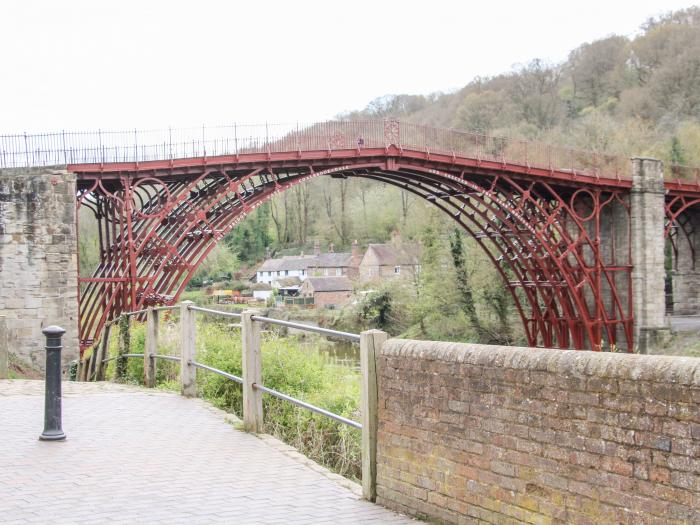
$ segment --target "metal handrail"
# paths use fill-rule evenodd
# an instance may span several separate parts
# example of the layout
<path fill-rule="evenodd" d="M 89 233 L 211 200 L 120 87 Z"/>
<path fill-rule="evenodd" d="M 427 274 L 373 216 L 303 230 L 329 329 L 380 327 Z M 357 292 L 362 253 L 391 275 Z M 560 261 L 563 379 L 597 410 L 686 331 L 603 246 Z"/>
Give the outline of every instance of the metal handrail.
<path fill-rule="evenodd" d="M 322 334 L 359 342 L 360 340 L 360 335 L 352 333 L 339 331 L 325 328 L 312 326 L 301 323 L 281 320 L 267 317 L 254 315 L 255 316 L 251 316 L 251 320 L 261 322 L 298 329 Z"/>
<path fill-rule="evenodd" d="M 357 429 L 362 429 L 362 425 L 354 421 L 265 386 L 253 383 L 251 387 L 310 411 L 330 418 L 336 421 Z M 252 315 L 251 320 L 257 322 L 266 323 L 313 332 L 358 342 L 361 335 L 313 326 L 300 323 L 275 319 L 263 316 Z M 187 364 L 216 374 L 243 385 L 243 378 L 216 368 L 194 361 L 188 361 Z M 242 318 L 242 314 L 221 311 L 189 305 L 188 310 L 229 317 Z M 157 354 L 151 354 L 150 357 L 172 361 L 183 362 L 180 357 Z M 105 363 L 119 358 L 142 357 L 146 354 L 124 354 L 101 361 Z M 148 311 L 147 309 L 126 313 L 127 316 L 140 314 Z M 160 307 L 160 309 L 177 309 L 177 305 L 167 307 Z"/>
<path fill-rule="evenodd" d="M 305 408 L 311 411 L 328 417 L 334 420 L 360 430 L 362 429 L 362 425 L 354 421 L 335 414 L 326 410 L 306 402 L 297 399 L 276 390 L 255 383 L 251 386 L 256 389 L 291 403 L 300 407 Z"/>
<path fill-rule="evenodd" d="M 206 308 L 189 305 L 188 308 L 189 310 L 194 311 L 219 315 L 227 317 L 234 317 L 239 319 L 243 316 L 240 313 L 220 311 Z"/>
<path fill-rule="evenodd" d="M 160 354 L 152 354 L 152 357 L 165 360 L 181 362 L 181 358 L 180 357 L 164 355 Z"/>
<path fill-rule="evenodd" d="M 140 315 L 148 312 L 148 309 L 140 309 L 142 310 L 138 310 L 126 313 L 124 315 L 128 316 L 127 317 Z"/>
<path fill-rule="evenodd" d="M 143 358 L 145 354 L 141 353 L 129 353 L 127 354 L 123 354 L 102 360 L 103 364 L 108 362 L 122 358 L 134 358 L 138 357 Z"/>
<path fill-rule="evenodd" d="M 153 311 L 161 311 L 174 310 L 178 310 L 179 308 L 178 306 L 174 305 L 170 306 L 163 306 L 152 308 Z"/>
<path fill-rule="evenodd" d="M 228 373 L 219 369 L 193 361 L 189 361 L 188 364 L 195 367 L 203 369 L 222 376 L 240 384 L 243 384 L 243 379 L 240 377 L 233 374 Z"/>

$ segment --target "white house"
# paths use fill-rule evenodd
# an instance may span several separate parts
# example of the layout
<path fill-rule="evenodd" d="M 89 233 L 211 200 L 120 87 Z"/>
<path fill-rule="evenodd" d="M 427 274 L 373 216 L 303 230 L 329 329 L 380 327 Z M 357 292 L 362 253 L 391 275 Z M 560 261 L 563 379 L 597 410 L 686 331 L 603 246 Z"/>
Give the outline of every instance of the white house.
<path fill-rule="evenodd" d="M 316 256 L 302 256 L 287 256 L 277 259 L 268 259 L 256 270 L 256 282 L 261 283 L 266 283 L 271 285 L 277 278 L 296 277 L 303 281 L 308 277 L 309 272 L 309 268 L 316 265 Z"/>

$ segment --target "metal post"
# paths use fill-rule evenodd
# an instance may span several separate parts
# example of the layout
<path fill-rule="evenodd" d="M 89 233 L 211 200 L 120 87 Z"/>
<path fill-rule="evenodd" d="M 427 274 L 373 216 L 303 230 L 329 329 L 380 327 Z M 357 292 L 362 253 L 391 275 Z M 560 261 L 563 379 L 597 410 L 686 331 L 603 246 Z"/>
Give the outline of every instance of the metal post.
<path fill-rule="evenodd" d="M 377 463 L 378 399 L 378 378 L 377 361 L 381 348 L 388 336 L 385 332 L 378 330 L 370 330 L 360 333 L 360 356 L 362 376 L 361 401 L 362 423 L 361 450 L 362 482 L 362 490 L 363 498 L 370 501 L 376 501 Z"/>
<path fill-rule="evenodd" d="M 181 394 L 186 397 L 196 397 L 196 367 L 191 364 L 196 359 L 195 348 L 195 339 L 196 335 L 195 318 L 195 311 L 188 309 L 195 304 L 191 301 L 183 301 L 180 306 L 181 342 L 181 365 L 180 370 L 181 390 Z"/>
<path fill-rule="evenodd" d="M 46 365 L 45 398 L 44 428 L 39 440 L 51 441 L 64 440 L 66 436 L 62 429 L 61 404 L 61 364 L 62 336 L 67 331 L 57 326 L 49 326 L 42 331 L 46 338 Z"/>
<path fill-rule="evenodd" d="M 261 433 L 263 426 L 262 393 L 252 385 L 262 383 L 261 370 L 261 340 L 260 336 L 261 328 L 260 324 L 253 321 L 251 317 L 260 313 L 256 310 L 244 310 L 241 319 L 243 348 L 242 357 L 243 395 L 243 413 L 244 427 L 247 432 Z"/>
<path fill-rule="evenodd" d="M 27 134 L 28 133 L 24 132 L 24 143 L 25 151 L 26 167 L 29 167 L 31 164 L 29 160 L 29 154 L 28 141 Z"/>
<path fill-rule="evenodd" d="M 159 311 L 152 308 L 148 308 L 147 315 L 147 322 L 144 358 L 144 385 L 148 388 L 154 388 L 156 381 L 156 360 L 154 356 L 157 352 L 159 331 Z"/>

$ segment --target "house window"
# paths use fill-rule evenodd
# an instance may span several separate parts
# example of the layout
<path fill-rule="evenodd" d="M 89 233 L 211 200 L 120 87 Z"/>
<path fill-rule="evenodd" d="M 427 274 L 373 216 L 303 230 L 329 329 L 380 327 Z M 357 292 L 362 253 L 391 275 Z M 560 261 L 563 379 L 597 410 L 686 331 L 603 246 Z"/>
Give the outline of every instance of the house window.
<path fill-rule="evenodd" d="M 302 269 L 301 272 L 301 274 L 302 276 L 306 274 L 306 271 Z"/>
<path fill-rule="evenodd" d="M 285 276 L 288 276 L 289 275 L 289 271 L 287 270 L 285 270 Z"/>
<path fill-rule="evenodd" d="M 400 273 L 401 267 L 399 266 L 395 266 L 394 269 L 394 274 L 399 275 Z"/>
<path fill-rule="evenodd" d="M 340 268 L 336 268 L 336 276 L 341 276 L 342 274 L 342 269 Z"/>

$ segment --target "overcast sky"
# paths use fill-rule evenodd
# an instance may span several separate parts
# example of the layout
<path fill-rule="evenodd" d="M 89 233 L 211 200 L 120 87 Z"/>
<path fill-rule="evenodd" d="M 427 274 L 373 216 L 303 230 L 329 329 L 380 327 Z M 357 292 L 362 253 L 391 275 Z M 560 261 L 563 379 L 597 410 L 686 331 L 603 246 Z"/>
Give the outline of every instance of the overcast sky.
<path fill-rule="evenodd" d="M 425 93 L 458 89 L 476 76 L 494 75 L 537 57 L 558 63 L 577 45 L 615 33 L 632 37 L 646 18 L 671 10 L 693 5 L 692 1 L 644 0 L 617 2 L 613 0 L 449 1 L 438 0 L 264 1 L 65 1 L 1 0 L 0 5 L 0 133 L 49 130 L 110 129 L 179 126 L 206 124 L 312 121 L 330 118 L 345 110 L 363 108 L 372 98 L 391 93 Z"/>

